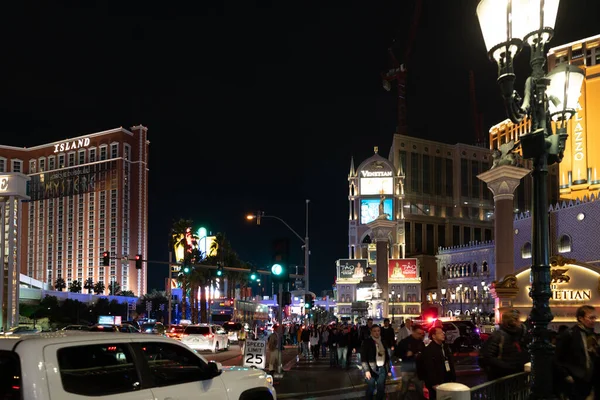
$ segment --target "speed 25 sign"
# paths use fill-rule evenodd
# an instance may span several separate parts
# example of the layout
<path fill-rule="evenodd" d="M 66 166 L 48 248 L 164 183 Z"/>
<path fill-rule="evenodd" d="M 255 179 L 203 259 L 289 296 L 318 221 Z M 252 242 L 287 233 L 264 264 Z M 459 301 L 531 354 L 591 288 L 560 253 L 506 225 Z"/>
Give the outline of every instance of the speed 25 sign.
<path fill-rule="evenodd" d="M 266 369 L 266 342 L 264 341 L 247 340 L 245 345 L 245 349 L 243 359 L 243 367 L 251 367 L 253 366 L 260 369 Z"/>

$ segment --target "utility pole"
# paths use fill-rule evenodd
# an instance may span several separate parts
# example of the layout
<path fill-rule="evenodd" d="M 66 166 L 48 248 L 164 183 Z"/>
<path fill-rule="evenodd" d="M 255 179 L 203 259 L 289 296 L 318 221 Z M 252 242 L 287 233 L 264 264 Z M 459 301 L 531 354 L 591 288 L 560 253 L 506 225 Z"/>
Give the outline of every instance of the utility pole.
<path fill-rule="evenodd" d="M 308 198 L 306 201 L 306 226 L 304 243 L 305 249 L 304 247 L 305 253 L 305 291 L 308 292 L 309 290 L 309 259 L 310 255 L 309 244 L 309 204 L 310 200 Z"/>
<path fill-rule="evenodd" d="M 277 350 L 278 354 L 277 367 L 277 379 L 281 378 L 283 373 L 282 366 L 282 350 L 281 352 L 283 333 L 283 315 L 282 311 L 283 305 L 283 283 L 280 282 L 278 285 L 278 313 L 277 311 L 278 317 L 278 327 L 277 331 L 278 339 L 278 348 Z"/>
<path fill-rule="evenodd" d="M 171 310 L 172 306 L 172 299 L 171 278 L 172 275 L 171 270 L 171 264 L 173 256 L 173 252 L 169 252 L 169 256 L 168 275 L 167 290 L 168 306 L 168 323 L 167 327 L 171 324 L 172 320 Z"/>

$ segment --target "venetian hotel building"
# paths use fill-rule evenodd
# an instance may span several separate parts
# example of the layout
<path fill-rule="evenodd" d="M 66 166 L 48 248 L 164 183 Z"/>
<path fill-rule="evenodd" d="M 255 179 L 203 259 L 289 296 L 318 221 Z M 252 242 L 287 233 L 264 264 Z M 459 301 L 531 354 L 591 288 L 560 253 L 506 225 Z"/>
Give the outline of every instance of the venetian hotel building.
<path fill-rule="evenodd" d="M 146 262 L 141 270 L 136 270 L 135 263 L 123 259 L 140 253 L 146 260 L 148 213 L 148 151 L 147 128 L 140 125 L 130 129 L 118 128 L 72 138 L 28 148 L 22 148 L 0 145 L 0 172 L 22 173 L 30 177 L 28 193 L 31 199 L 23 204 L 21 229 L 20 272 L 52 287 L 57 278 L 63 278 L 68 286 L 77 279 L 83 285 L 88 278 L 103 282 L 107 288 L 112 281 L 118 282 L 123 290 L 132 290 L 136 296 L 145 294 L 147 285 Z M 101 267 L 103 251 L 111 251 L 110 267 Z"/>

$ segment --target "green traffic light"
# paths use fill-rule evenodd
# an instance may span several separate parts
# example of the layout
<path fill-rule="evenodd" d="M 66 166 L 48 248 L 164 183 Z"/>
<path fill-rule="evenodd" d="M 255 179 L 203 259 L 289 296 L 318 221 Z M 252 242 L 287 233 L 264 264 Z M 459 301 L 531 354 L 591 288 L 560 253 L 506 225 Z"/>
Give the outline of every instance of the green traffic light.
<path fill-rule="evenodd" d="M 310 304 L 309 303 L 305 303 L 304 306 L 306 309 L 310 308 Z"/>
<path fill-rule="evenodd" d="M 283 267 L 279 264 L 274 264 L 273 266 L 272 264 L 271 271 L 272 273 L 277 276 L 281 275 L 283 272 Z"/>
<path fill-rule="evenodd" d="M 185 274 L 188 274 L 190 272 L 190 268 L 186 266 L 183 270 Z"/>
<path fill-rule="evenodd" d="M 217 276 L 222 276 L 222 271 L 221 270 L 217 270 Z"/>
<path fill-rule="evenodd" d="M 256 280 L 257 276 L 255 273 L 252 273 L 250 276 L 251 280 Z"/>

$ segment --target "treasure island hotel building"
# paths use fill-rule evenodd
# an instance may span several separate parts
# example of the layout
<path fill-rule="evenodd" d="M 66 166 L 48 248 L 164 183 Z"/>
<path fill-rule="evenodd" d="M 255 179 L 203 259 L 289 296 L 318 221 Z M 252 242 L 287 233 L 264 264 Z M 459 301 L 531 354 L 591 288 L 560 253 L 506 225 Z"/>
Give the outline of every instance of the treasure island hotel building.
<path fill-rule="evenodd" d="M 112 281 L 118 282 L 123 290 L 132 290 L 136 296 L 145 294 L 147 285 L 146 265 L 140 270 L 136 270 L 134 262 L 125 259 L 133 259 L 135 254 L 147 255 L 148 193 L 148 152 L 147 127 L 135 126 L 129 129 L 119 128 L 76 137 L 28 148 L 23 148 L 0 145 L 0 173 L 20 173 L 29 177 L 28 192 L 29 200 L 24 201 L 21 213 L 19 261 L 20 273 L 52 287 L 58 278 L 63 278 L 68 288 L 72 281 L 79 280 L 83 286 L 88 277 L 104 283 L 107 290 Z M 103 251 L 111 251 L 110 267 L 101 266 Z"/>

